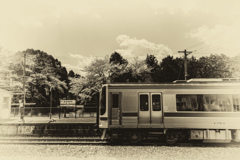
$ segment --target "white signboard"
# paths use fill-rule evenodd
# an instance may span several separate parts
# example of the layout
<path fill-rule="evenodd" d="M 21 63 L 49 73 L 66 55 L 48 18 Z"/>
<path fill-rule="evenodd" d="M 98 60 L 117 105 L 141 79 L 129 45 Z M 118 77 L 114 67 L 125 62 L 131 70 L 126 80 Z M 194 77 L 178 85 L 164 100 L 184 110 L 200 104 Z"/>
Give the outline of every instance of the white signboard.
<path fill-rule="evenodd" d="M 64 106 L 67 107 L 67 106 L 71 107 L 76 105 L 76 100 L 60 100 L 60 106 Z"/>

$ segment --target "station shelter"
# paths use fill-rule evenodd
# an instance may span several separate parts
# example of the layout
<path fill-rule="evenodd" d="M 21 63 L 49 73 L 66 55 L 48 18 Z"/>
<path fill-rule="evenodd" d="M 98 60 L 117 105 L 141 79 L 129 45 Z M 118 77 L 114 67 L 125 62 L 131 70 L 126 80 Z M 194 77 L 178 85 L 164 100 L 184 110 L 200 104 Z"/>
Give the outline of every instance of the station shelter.
<path fill-rule="evenodd" d="M 0 84 L 0 119 L 9 119 L 11 114 L 11 101 L 13 93 L 10 87 L 1 86 Z"/>

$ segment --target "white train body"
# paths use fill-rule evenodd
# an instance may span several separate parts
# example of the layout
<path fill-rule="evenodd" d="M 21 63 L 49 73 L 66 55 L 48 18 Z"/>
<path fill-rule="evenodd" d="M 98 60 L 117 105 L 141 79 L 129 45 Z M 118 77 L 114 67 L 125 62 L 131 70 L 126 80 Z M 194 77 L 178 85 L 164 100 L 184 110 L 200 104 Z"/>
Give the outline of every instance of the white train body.
<path fill-rule="evenodd" d="M 108 84 L 103 86 L 100 96 L 100 105 L 99 128 L 105 129 L 105 132 L 113 133 L 110 136 L 118 138 L 119 134 L 123 134 L 131 135 L 131 138 L 137 140 L 143 137 L 151 134 L 160 135 L 166 135 L 166 139 L 170 143 L 174 142 L 182 136 L 191 140 L 203 140 L 203 142 L 221 142 L 240 141 L 240 83 L 221 80 L 214 82 L 198 82 L 190 81 L 186 83 L 158 84 Z"/>

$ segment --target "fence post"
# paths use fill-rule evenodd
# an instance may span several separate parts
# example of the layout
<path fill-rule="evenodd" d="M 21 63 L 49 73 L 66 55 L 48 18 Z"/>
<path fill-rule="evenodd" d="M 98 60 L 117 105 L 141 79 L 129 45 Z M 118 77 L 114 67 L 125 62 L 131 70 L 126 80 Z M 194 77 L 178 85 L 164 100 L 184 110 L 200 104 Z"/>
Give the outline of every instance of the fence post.
<path fill-rule="evenodd" d="M 76 110 L 76 103 L 75 106 L 75 120 L 77 117 L 76 115 L 77 111 L 76 113 L 77 108 Z"/>
<path fill-rule="evenodd" d="M 61 109 L 59 105 L 58 107 L 58 109 L 59 113 L 58 111 L 59 115 L 59 119 L 60 119 L 61 115 L 60 111 L 61 113 Z"/>

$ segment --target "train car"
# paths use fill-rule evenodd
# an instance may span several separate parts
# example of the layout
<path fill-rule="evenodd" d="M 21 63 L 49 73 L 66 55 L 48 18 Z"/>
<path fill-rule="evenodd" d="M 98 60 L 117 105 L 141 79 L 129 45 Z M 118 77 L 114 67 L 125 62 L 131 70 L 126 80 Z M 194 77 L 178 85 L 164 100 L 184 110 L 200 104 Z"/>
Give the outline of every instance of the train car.
<path fill-rule="evenodd" d="M 99 128 L 103 129 L 103 133 L 102 138 L 109 137 L 113 139 L 128 138 L 131 142 L 136 143 L 148 137 L 164 137 L 167 143 L 172 144 L 176 143 L 180 139 L 196 140 L 213 143 L 227 143 L 233 141 L 240 142 L 240 81 L 237 79 L 192 79 L 180 83 L 176 82 L 168 84 L 132 84 L 128 83 L 124 84 L 107 84 L 103 85 L 100 95 L 99 106 Z"/>

